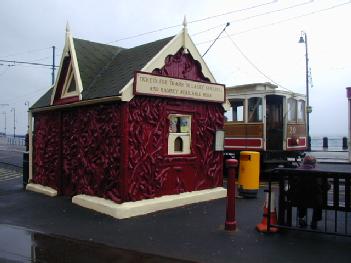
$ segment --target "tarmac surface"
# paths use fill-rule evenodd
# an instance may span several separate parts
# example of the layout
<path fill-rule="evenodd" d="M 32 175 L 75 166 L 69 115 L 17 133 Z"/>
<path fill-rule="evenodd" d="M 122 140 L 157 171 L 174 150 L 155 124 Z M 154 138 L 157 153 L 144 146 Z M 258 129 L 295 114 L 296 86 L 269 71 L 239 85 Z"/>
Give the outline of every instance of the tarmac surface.
<path fill-rule="evenodd" d="M 237 230 L 233 232 L 224 231 L 226 203 L 223 199 L 171 209 L 128 219 L 118 220 L 72 204 L 70 198 L 64 197 L 51 198 L 37 193 L 23 191 L 21 178 L 0 182 L 0 262 L 188 262 L 301 262 L 351 262 L 351 238 L 296 231 L 282 231 L 276 234 L 264 234 L 256 231 L 254 226 L 262 220 L 264 195 L 262 186 L 256 199 L 236 199 Z"/>
<path fill-rule="evenodd" d="M 23 152 L 20 148 L 16 149 L 0 146 L 0 262 L 247 262 L 282 262 L 286 263 L 293 262 L 351 262 L 351 238 L 326 235 L 316 233 L 284 230 L 276 234 L 264 234 L 256 231 L 255 226 L 262 220 L 265 186 L 261 186 L 256 199 L 236 199 L 237 230 L 233 232 L 224 231 L 226 200 L 223 199 L 171 209 L 133 218 L 120 220 L 72 204 L 70 198 L 64 197 L 53 198 L 27 191 L 23 191 L 21 173 Z M 320 167 L 324 169 L 347 171 L 351 171 L 351 163 L 346 164 L 347 153 L 313 153 L 318 159 Z"/>

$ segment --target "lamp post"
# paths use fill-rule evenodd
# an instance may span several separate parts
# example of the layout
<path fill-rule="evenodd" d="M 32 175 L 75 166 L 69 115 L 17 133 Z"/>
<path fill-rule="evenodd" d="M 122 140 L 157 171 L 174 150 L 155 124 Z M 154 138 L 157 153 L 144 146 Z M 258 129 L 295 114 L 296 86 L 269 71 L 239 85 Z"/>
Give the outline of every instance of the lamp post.
<path fill-rule="evenodd" d="M 29 108 L 30 102 L 29 101 L 25 101 L 25 106 L 27 106 L 27 112 L 29 112 Z M 29 128 L 29 120 L 28 118 L 27 128 Z"/>
<path fill-rule="evenodd" d="M 13 110 L 14 116 L 14 127 L 13 125 L 14 133 L 14 139 L 15 137 L 15 133 L 16 127 L 15 123 L 16 123 L 15 108 L 11 108 L 11 113 Z"/>
<path fill-rule="evenodd" d="M 5 111 L 1 113 L 4 115 L 4 134 L 6 137 L 6 112 Z"/>
<path fill-rule="evenodd" d="M 309 127 L 310 129 L 309 120 L 309 114 L 310 114 L 312 110 L 310 106 L 309 105 L 309 68 L 308 49 L 308 45 L 307 36 L 306 32 L 302 31 L 301 30 L 301 35 L 299 39 L 299 43 L 305 44 L 305 53 L 306 73 L 306 104 L 307 116 L 306 125 L 307 141 L 308 151 L 312 150 L 311 149 L 310 138 Z"/>

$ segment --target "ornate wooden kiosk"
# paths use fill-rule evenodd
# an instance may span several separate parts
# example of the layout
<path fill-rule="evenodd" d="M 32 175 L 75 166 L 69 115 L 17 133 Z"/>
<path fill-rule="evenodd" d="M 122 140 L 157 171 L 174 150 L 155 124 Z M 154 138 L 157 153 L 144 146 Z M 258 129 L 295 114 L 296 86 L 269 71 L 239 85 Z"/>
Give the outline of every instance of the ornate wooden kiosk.
<path fill-rule="evenodd" d="M 30 134 L 30 183 L 27 189 L 55 195 L 95 197 L 95 203 L 108 201 L 114 204 L 119 204 L 164 196 L 216 188 L 217 193 L 209 199 L 223 197 L 226 191 L 222 188 L 223 160 L 223 153 L 215 150 L 216 131 L 223 130 L 225 93 L 224 86 L 216 83 L 214 78 L 190 38 L 185 27 L 179 35 L 128 49 L 73 38 L 70 32 L 66 31 L 66 42 L 56 83 L 30 109 Z"/>

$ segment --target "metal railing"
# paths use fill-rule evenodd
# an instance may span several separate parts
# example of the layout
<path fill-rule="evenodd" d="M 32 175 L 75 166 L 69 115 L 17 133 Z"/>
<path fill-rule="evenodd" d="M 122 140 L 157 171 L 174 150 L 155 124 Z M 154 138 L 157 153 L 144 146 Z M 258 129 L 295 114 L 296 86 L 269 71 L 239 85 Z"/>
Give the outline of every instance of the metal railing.
<path fill-rule="evenodd" d="M 351 195 L 350 191 L 351 187 L 351 171 L 330 171 L 314 169 L 306 170 L 290 168 L 278 168 L 273 170 L 269 179 L 268 190 L 268 215 L 267 219 L 268 231 L 273 227 L 277 227 L 282 229 L 286 229 L 304 231 L 310 231 L 341 236 L 351 236 L 351 210 L 350 199 Z M 299 218 L 299 211 L 298 206 L 301 206 L 301 202 L 297 202 L 293 193 L 297 186 L 296 181 L 303 178 L 310 178 L 305 182 L 322 181 L 328 182 L 329 188 L 321 191 L 322 203 L 322 218 L 317 228 L 313 229 L 307 226 L 300 225 Z M 272 215 L 271 206 L 272 191 L 278 195 L 278 200 L 277 223 L 273 224 L 271 221 Z M 308 200 L 306 200 L 307 213 L 305 219 L 308 224 L 311 221 L 314 208 L 307 205 Z M 311 187 L 311 193 L 314 186 L 307 186 Z M 274 183 L 276 187 L 271 186 Z"/>
<path fill-rule="evenodd" d="M 0 136 L 0 144 L 16 146 L 25 146 L 25 137 L 23 136 L 15 136 L 17 137 L 9 136 L 2 136 L 4 135 Z"/>

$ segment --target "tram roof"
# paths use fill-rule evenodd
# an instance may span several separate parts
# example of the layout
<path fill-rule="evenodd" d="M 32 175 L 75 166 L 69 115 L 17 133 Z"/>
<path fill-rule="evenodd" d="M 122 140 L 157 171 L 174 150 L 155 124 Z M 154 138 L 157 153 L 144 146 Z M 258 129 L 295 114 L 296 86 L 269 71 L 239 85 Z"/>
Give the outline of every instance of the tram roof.
<path fill-rule="evenodd" d="M 295 97 L 301 99 L 306 99 L 306 96 L 303 94 L 293 92 L 293 91 L 278 89 L 278 86 L 274 84 L 267 82 L 263 82 L 265 83 L 252 83 L 239 85 L 228 87 L 226 88 L 226 92 L 229 100 L 232 97 L 248 96 L 253 95 L 279 95 L 289 97 Z"/>

